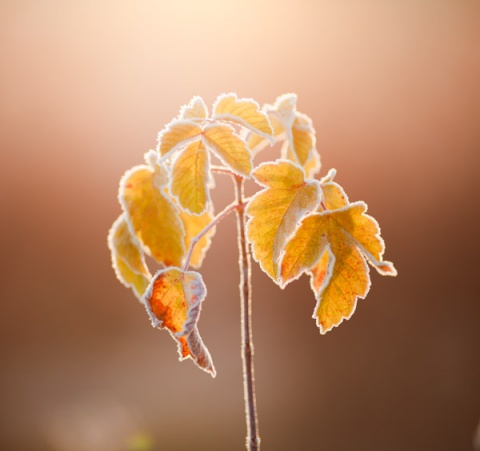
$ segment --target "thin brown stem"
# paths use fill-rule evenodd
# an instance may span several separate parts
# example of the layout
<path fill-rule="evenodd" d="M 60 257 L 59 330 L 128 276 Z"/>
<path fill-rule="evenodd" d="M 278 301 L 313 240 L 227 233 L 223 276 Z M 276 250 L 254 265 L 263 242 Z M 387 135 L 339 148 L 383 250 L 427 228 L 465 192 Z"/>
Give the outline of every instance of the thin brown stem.
<path fill-rule="evenodd" d="M 251 286 L 251 261 L 247 246 L 245 223 L 245 199 L 243 198 L 244 178 L 235 175 L 236 199 L 238 208 L 236 209 L 237 215 L 238 237 L 239 248 L 240 288 L 241 312 L 243 378 L 244 382 L 244 394 L 247 430 L 246 445 L 248 451 L 260 451 L 260 440 L 258 426 L 254 380 L 254 373 L 253 356 L 254 352 L 252 336 L 252 309 Z"/>
<path fill-rule="evenodd" d="M 223 210 L 197 235 L 192 239 L 184 265 L 183 270 L 187 271 L 189 267 L 192 254 L 195 246 L 201 238 L 205 235 L 222 220 L 229 214 L 234 210 L 239 208 L 238 204 L 239 203 L 235 201 L 230 204 Z"/>

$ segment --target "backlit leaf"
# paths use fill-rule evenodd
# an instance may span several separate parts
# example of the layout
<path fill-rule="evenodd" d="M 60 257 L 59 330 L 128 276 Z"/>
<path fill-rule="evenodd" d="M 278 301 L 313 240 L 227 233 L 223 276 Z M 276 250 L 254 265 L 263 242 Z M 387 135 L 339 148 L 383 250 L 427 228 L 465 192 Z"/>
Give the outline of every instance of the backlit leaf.
<path fill-rule="evenodd" d="M 112 226 L 108 235 L 108 245 L 111 252 L 112 264 L 118 279 L 127 287 L 132 288 L 137 298 L 141 299 L 151 279 L 151 275 L 146 265 L 142 251 L 131 235 L 123 213 L 117 219 Z"/>
<path fill-rule="evenodd" d="M 180 111 L 179 119 L 189 119 L 193 120 L 198 119 L 206 119 L 208 116 L 208 111 L 206 106 L 202 98 L 198 96 L 194 96 L 188 104 L 183 106 Z"/>
<path fill-rule="evenodd" d="M 315 211 L 320 202 L 320 183 L 315 180 L 305 180 L 304 173 L 301 168 L 289 161 L 278 160 L 274 163 L 266 163 L 259 165 L 253 174 L 255 180 L 266 188 L 256 194 L 249 203 L 246 210 L 249 217 L 247 224 L 247 237 L 251 244 L 254 258 L 265 272 L 278 284 L 278 261 L 289 237 L 295 230 L 300 219 L 309 211 Z"/>
<path fill-rule="evenodd" d="M 266 113 L 262 112 L 257 102 L 252 99 L 243 98 L 238 99 L 236 93 L 230 93 L 219 96 L 213 107 L 213 119 L 220 120 L 228 120 L 239 124 L 247 128 L 268 140 L 272 140 L 272 135 L 273 131 Z"/>
<path fill-rule="evenodd" d="M 262 109 L 268 116 L 273 132 L 274 141 L 278 142 L 286 137 L 286 130 L 290 129 L 295 118 L 295 107 L 297 98 L 295 94 L 285 94 L 278 97 L 274 105 L 267 104 L 266 103 Z M 257 153 L 269 144 L 269 140 L 255 133 L 251 133 L 248 137 L 247 143 L 252 152 Z"/>
<path fill-rule="evenodd" d="M 172 178 L 171 187 L 171 191 L 177 198 L 181 206 L 185 209 L 194 214 L 200 214 L 206 210 L 209 199 L 208 186 L 208 177 L 209 157 L 202 141 L 198 140 L 190 144 L 178 155 L 173 164 L 171 176 Z"/>
<path fill-rule="evenodd" d="M 160 271 L 154 276 L 144 296 L 145 305 L 153 326 L 160 329 L 167 329 L 177 343 L 180 360 L 191 358 L 197 366 L 215 377 L 216 374 L 211 357 L 198 332 L 197 323 L 200 315 L 201 305 L 206 296 L 206 288 L 200 274 L 192 271 L 185 272 L 178 268 L 172 267 Z"/>
<path fill-rule="evenodd" d="M 180 148 L 201 137 L 202 129 L 198 124 L 192 121 L 184 120 L 174 120 L 168 124 L 158 137 L 158 150 L 162 156 L 164 156 Z"/>
<path fill-rule="evenodd" d="M 273 105 L 265 105 L 263 110 L 267 115 L 272 125 L 274 138 L 275 142 L 284 141 L 281 153 L 282 158 L 287 159 L 300 164 L 305 170 L 307 178 L 311 178 L 320 168 L 320 160 L 318 152 L 316 149 L 316 140 L 315 131 L 311 119 L 306 115 L 297 111 L 296 106 L 297 96 L 294 94 L 285 94 L 278 97 Z M 266 146 L 268 142 L 258 135 L 252 134 L 248 138 L 247 142 L 252 152 L 256 153 Z"/>
<path fill-rule="evenodd" d="M 133 233 L 146 248 L 155 260 L 168 266 L 173 265 L 180 265 L 185 253 L 184 237 L 185 235 L 182 222 L 180 218 L 178 209 L 171 200 L 167 198 L 163 190 L 155 180 L 165 178 L 165 170 L 157 166 L 157 173 L 149 166 L 143 165 L 134 167 L 123 176 L 120 186 L 119 199 L 125 210 L 127 219 Z"/>
<path fill-rule="evenodd" d="M 348 203 L 348 197 L 340 186 L 336 183 L 334 181 L 321 184 L 325 206 L 327 210 L 334 210 L 339 209 L 345 207 Z"/>
<path fill-rule="evenodd" d="M 281 286 L 286 284 L 310 269 L 312 278 L 311 285 L 318 301 L 314 314 L 321 333 L 325 333 L 345 319 L 350 318 L 354 311 L 357 299 L 366 297 L 370 285 L 369 270 L 364 257 L 383 275 L 396 275 L 396 270 L 390 262 L 382 261 L 384 245 L 377 222 L 370 216 L 366 214 L 366 203 L 356 202 L 339 209 L 313 213 L 303 218 L 294 235 L 286 245 L 281 266 Z M 334 197 L 335 201 L 339 199 L 337 191 Z"/>
<path fill-rule="evenodd" d="M 250 176 L 252 168 L 252 156 L 244 140 L 239 137 L 230 125 L 211 124 L 204 128 L 203 140 L 205 145 L 209 148 L 227 165 L 235 172 L 244 176 Z"/>

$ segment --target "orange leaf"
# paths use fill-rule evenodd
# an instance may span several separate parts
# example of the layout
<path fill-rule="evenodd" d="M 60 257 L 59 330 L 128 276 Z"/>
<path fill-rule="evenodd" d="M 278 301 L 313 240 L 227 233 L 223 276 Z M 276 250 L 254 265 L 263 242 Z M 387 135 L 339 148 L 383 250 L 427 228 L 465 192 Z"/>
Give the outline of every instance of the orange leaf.
<path fill-rule="evenodd" d="M 236 173 L 245 176 L 249 177 L 252 169 L 252 156 L 244 140 L 239 137 L 231 126 L 227 125 L 212 124 L 206 126 L 204 130 L 203 140 L 205 145 L 209 148 L 227 165 Z"/>
<path fill-rule="evenodd" d="M 295 164 L 288 161 L 278 160 L 274 163 L 265 163 L 258 166 L 253 175 L 257 182 L 267 187 L 252 198 L 247 207 L 246 211 L 249 217 L 247 224 L 247 237 L 251 244 L 254 258 L 265 272 L 277 283 L 278 261 L 289 237 L 296 229 L 299 219 L 310 211 L 315 211 L 320 201 L 320 186 L 318 180 L 305 180 L 303 170 Z"/>
<path fill-rule="evenodd" d="M 364 257 L 383 275 L 396 275 L 396 270 L 390 262 L 382 261 L 384 245 L 377 222 L 370 216 L 365 214 L 367 207 L 364 202 L 356 202 L 339 209 L 310 214 L 302 220 L 294 235 L 286 246 L 281 265 L 281 284 L 285 285 L 305 272 L 311 269 L 312 280 L 311 284 L 318 300 L 314 315 L 321 332 L 325 333 L 352 315 L 358 298 L 364 298 L 368 292 L 370 284 L 369 271 Z"/>
<path fill-rule="evenodd" d="M 185 272 L 178 268 L 172 267 L 160 271 L 154 276 L 144 296 L 146 308 L 154 327 L 161 329 L 167 329 L 177 343 L 180 360 L 191 358 L 197 366 L 215 377 L 216 374 L 211 357 L 200 336 L 197 327 L 197 323 L 200 315 L 201 305 L 206 296 L 206 288 L 200 274 L 192 271 Z"/>
<path fill-rule="evenodd" d="M 123 176 L 120 186 L 119 198 L 124 208 L 127 218 L 135 235 L 157 261 L 166 265 L 180 265 L 185 253 L 183 224 L 180 219 L 178 209 L 171 200 L 167 198 L 157 181 L 165 179 L 166 175 L 164 168 L 157 167 L 157 173 L 149 166 L 142 165 L 134 167 Z"/>
<path fill-rule="evenodd" d="M 137 298 L 141 300 L 144 293 L 151 279 L 151 275 L 145 263 L 143 252 L 130 233 L 124 214 L 122 214 L 117 219 L 112 226 L 108 235 L 108 245 L 111 252 L 112 263 L 117 279 L 127 287 L 132 288 Z"/>
<path fill-rule="evenodd" d="M 209 157 L 202 141 L 195 141 L 187 146 L 177 157 L 173 164 L 171 176 L 171 193 L 176 196 L 181 206 L 185 209 L 194 214 L 201 214 L 206 210 L 209 199 L 208 182 Z"/>
<path fill-rule="evenodd" d="M 213 108 L 213 119 L 222 120 L 226 120 L 237 123 L 249 129 L 259 135 L 271 141 L 273 131 L 266 113 L 262 112 L 257 102 L 252 99 L 243 98 L 238 99 L 236 93 L 230 93 L 219 96 L 215 102 Z"/>

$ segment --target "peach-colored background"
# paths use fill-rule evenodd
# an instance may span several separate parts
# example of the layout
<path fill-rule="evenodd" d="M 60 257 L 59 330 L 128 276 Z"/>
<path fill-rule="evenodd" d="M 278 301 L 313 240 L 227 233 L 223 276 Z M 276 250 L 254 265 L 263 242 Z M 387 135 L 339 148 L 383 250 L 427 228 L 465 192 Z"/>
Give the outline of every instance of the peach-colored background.
<path fill-rule="evenodd" d="M 380 223 L 387 246 L 386 258 L 396 263 L 399 278 L 383 278 L 372 272 L 373 286 L 367 299 L 360 302 L 353 318 L 325 336 L 320 336 L 311 315 L 315 304 L 306 277 L 282 291 L 255 267 L 253 275 L 257 392 L 263 450 L 433 450 L 470 450 L 480 414 L 479 173 L 480 163 L 480 4 L 477 0 L 303 1 L 241 0 L 116 1 L 4 0 L 0 1 L 0 250 L 0 353 L 0 449 L 5 450 L 122 450 L 134 434 L 145 434 L 153 440 L 155 450 L 244 450 L 237 260 L 234 216 L 221 224 L 202 271 L 209 291 L 199 326 L 219 373 L 214 381 L 190 362 L 179 363 L 174 343 L 166 332 L 155 331 L 132 294 L 115 280 L 106 243 L 107 230 L 120 211 L 116 198 L 119 177 L 131 166 L 142 162 L 144 152 L 155 146 L 157 132 L 197 93 L 210 104 L 219 93 L 229 91 L 271 103 L 278 94 L 293 91 L 299 95 L 299 109 L 313 118 L 323 163 L 322 175 L 332 166 L 352 200 L 365 200 Z M 213 196 L 222 205 L 232 196 L 231 182 L 220 178 Z"/>

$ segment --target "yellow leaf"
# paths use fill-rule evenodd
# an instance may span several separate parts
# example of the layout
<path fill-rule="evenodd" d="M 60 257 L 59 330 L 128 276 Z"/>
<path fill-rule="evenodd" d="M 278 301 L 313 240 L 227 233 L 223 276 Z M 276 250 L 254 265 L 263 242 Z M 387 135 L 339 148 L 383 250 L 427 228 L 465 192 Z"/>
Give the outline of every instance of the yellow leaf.
<path fill-rule="evenodd" d="M 274 105 L 267 104 L 266 103 L 262 109 L 268 117 L 273 131 L 274 142 L 278 142 L 285 138 L 286 134 L 286 128 L 290 129 L 295 117 L 296 94 L 286 94 L 278 97 Z M 247 139 L 247 144 L 253 153 L 257 153 L 266 147 L 270 142 L 268 139 L 255 133 L 250 133 Z"/>
<path fill-rule="evenodd" d="M 178 268 L 172 267 L 158 272 L 152 280 L 144 296 L 146 308 L 154 327 L 161 329 L 167 329 L 177 343 L 180 360 L 191 358 L 197 366 L 215 377 L 216 374 L 211 357 L 198 332 L 197 323 L 200 315 L 201 305 L 206 296 L 206 288 L 200 274 L 192 271 L 185 272 Z"/>
<path fill-rule="evenodd" d="M 206 106 L 202 98 L 198 96 L 194 96 L 188 104 L 183 106 L 180 111 L 179 119 L 189 119 L 193 120 L 198 119 L 206 119 L 208 116 L 208 111 Z"/>
<path fill-rule="evenodd" d="M 341 186 L 332 180 L 336 174 L 336 169 L 331 169 L 326 176 L 321 179 L 320 182 L 322 188 L 323 198 L 323 202 L 325 209 L 330 210 L 334 210 L 339 209 L 345 207 L 349 203 L 348 198 L 345 192 Z"/>
<path fill-rule="evenodd" d="M 369 269 L 363 257 L 358 248 L 352 247 L 346 243 L 339 240 L 333 240 L 329 248 L 322 257 L 318 267 L 314 268 L 311 274 L 311 287 L 316 295 L 317 301 L 313 316 L 322 334 L 326 333 L 334 327 L 339 325 L 344 319 L 348 320 L 354 313 L 358 298 L 365 298 L 369 290 L 370 284 Z M 325 276 L 321 275 L 326 272 Z"/>
<path fill-rule="evenodd" d="M 177 197 L 178 201 L 183 208 L 194 214 L 201 214 L 206 210 L 209 199 L 208 183 L 208 175 L 209 157 L 202 141 L 195 141 L 187 146 L 177 157 L 173 164 L 171 176 L 172 177 L 171 188 L 172 194 Z"/>
<path fill-rule="evenodd" d="M 157 149 L 163 157 L 164 156 L 180 148 L 201 137 L 202 129 L 198 124 L 192 121 L 184 120 L 174 120 L 167 125 L 158 136 L 158 144 Z"/>
<path fill-rule="evenodd" d="M 282 156 L 300 164 L 306 170 L 308 178 L 320 170 L 320 160 L 319 155 L 316 149 L 316 140 L 315 131 L 311 119 L 307 116 L 299 112 L 295 112 L 295 117 L 291 125 L 291 128 L 286 130 L 287 139 L 282 150 Z"/>
<path fill-rule="evenodd" d="M 127 287 L 132 288 L 137 298 L 141 300 L 144 293 L 151 279 L 151 275 L 145 263 L 143 252 L 131 235 L 123 213 L 117 219 L 112 226 L 108 235 L 108 245 L 111 252 L 112 264 L 118 279 Z"/>
<path fill-rule="evenodd" d="M 203 138 L 204 144 L 210 149 L 227 165 L 236 173 L 249 177 L 252 169 L 252 156 L 244 140 L 239 137 L 231 126 L 227 125 L 212 124 L 205 126 Z"/>
<path fill-rule="evenodd" d="M 266 104 L 263 108 L 269 119 L 273 130 L 274 141 L 277 142 L 284 140 L 281 153 L 282 158 L 287 159 L 300 164 L 305 170 L 307 178 L 310 178 L 320 170 L 320 159 L 318 151 L 316 149 L 316 139 L 315 132 L 312 121 L 308 116 L 297 111 L 296 106 L 297 96 L 294 94 L 285 94 L 278 97 L 273 105 Z M 256 153 L 263 149 L 268 143 L 265 139 L 257 134 L 250 134 L 247 138 L 247 143 L 252 152 Z"/>
<path fill-rule="evenodd" d="M 271 141 L 273 131 L 267 116 L 260 108 L 257 102 L 252 99 L 243 98 L 238 99 L 236 93 L 230 93 L 219 96 L 215 102 L 213 108 L 213 119 L 220 120 L 228 120 L 239 124 L 245 127 L 263 137 Z"/>
<path fill-rule="evenodd" d="M 259 165 L 253 174 L 257 182 L 266 187 L 252 198 L 247 207 L 246 211 L 249 217 L 247 224 L 247 237 L 251 244 L 254 258 L 265 272 L 277 283 L 278 261 L 289 237 L 296 229 L 299 219 L 310 211 L 315 211 L 320 201 L 320 186 L 318 181 L 314 180 L 305 181 L 302 169 L 293 163 L 288 161 L 278 160 L 274 163 L 267 163 Z"/>
<path fill-rule="evenodd" d="M 396 275 L 396 270 L 390 262 L 382 261 L 384 245 L 377 222 L 370 216 L 366 214 L 366 203 L 356 202 L 339 209 L 310 214 L 302 219 L 294 235 L 286 245 L 282 260 L 280 275 L 282 287 L 299 276 L 304 272 L 311 270 L 312 280 L 311 284 L 318 300 L 314 315 L 321 332 L 324 333 L 352 315 L 358 298 L 365 298 L 370 285 L 369 271 L 365 260 L 365 256 L 380 274 Z M 336 191 L 334 201 L 338 200 Z"/>
<path fill-rule="evenodd" d="M 134 167 L 123 176 L 120 186 L 119 198 L 123 206 L 132 229 L 138 239 L 146 248 L 155 260 L 167 266 L 180 265 L 185 253 L 183 224 L 180 219 L 178 209 L 171 200 L 166 197 L 163 191 L 154 180 L 158 178 L 164 178 L 164 174 L 157 174 L 166 170 L 157 166 L 157 173 L 148 166 L 143 165 Z"/>
<path fill-rule="evenodd" d="M 213 216 L 210 211 L 207 211 L 200 216 L 196 215 L 192 215 L 186 212 L 181 212 L 180 217 L 183 223 L 185 231 L 185 249 L 189 249 L 193 239 L 206 228 L 206 226 L 212 222 Z M 215 232 L 215 226 L 195 244 L 190 261 L 190 266 L 197 268 L 201 266 L 206 253 L 210 246 L 212 238 Z"/>

